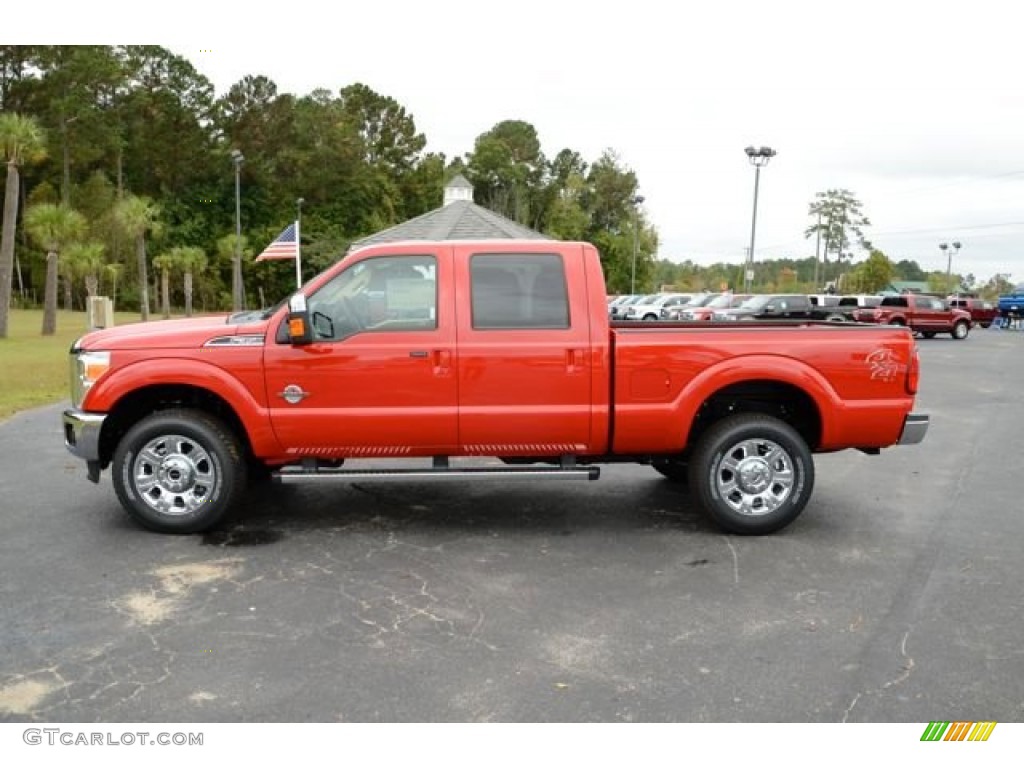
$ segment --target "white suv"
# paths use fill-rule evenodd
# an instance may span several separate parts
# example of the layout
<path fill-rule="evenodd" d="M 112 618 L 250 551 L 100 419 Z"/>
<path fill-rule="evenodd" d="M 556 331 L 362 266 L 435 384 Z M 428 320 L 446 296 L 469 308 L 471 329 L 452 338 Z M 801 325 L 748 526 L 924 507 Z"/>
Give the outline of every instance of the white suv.
<path fill-rule="evenodd" d="M 671 308 L 687 304 L 696 297 L 692 294 L 666 293 L 648 297 L 645 301 L 634 304 L 626 308 L 624 319 L 631 320 L 641 320 L 650 321 L 666 319 Z"/>

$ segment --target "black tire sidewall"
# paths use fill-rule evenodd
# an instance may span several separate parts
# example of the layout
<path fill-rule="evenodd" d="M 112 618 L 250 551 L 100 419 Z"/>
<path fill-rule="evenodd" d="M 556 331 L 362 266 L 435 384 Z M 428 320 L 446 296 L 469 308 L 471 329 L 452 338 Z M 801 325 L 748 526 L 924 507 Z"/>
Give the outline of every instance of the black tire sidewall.
<path fill-rule="evenodd" d="M 119 442 L 112 461 L 113 484 L 119 500 L 132 518 L 148 529 L 168 533 L 192 533 L 206 530 L 216 525 L 228 512 L 245 480 L 244 462 L 237 441 L 220 422 L 200 412 L 168 411 L 149 416 L 132 427 Z M 214 466 L 215 481 L 208 500 L 192 512 L 181 515 L 163 515 L 152 508 L 141 498 L 134 486 L 132 466 L 141 448 L 155 437 L 176 434 L 193 439 L 207 452 Z"/>
<path fill-rule="evenodd" d="M 729 532 L 744 535 L 761 535 L 775 532 L 792 523 L 805 507 L 813 490 L 814 480 L 814 468 L 813 457 L 805 442 L 793 428 L 776 418 L 759 414 L 736 414 L 716 424 L 702 437 L 690 461 L 690 487 L 715 524 Z M 765 515 L 749 516 L 738 514 L 720 497 L 715 479 L 720 465 L 727 453 L 739 442 L 753 438 L 767 439 L 779 445 L 788 455 L 794 469 L 795 481 L 790 495 L 779 508 Z"/>

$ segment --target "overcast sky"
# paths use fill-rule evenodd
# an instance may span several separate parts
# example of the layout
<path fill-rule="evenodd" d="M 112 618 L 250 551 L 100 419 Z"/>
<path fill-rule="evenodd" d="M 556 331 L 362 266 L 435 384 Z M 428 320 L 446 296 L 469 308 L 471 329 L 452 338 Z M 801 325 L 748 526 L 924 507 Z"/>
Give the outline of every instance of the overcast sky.
<path fill-rule="evenodd" d="M 742 149 L 747 145 L 769 145 L 779 153 L 761 174 L 755 258 L 813 255 L 815 241 L 802 238 L 815 192 L 845 186 L 861 200 L 873 226 L 865 234 L 893 259 L 914 258 L 926 269 L 946 269 L 939 242 L 962 242 L 953 269 L 985 279 L 1000 271 L 1024 282 L 1024 28 L 1016 2 L 798 1 L 619 2 L 388 0 L 332 4 L 300 0 L 221 11 L 213 2 L 186 1 L 151 7 L 139 18 L 136 3 L 67 3 L 67 34 L 79 35 L 75 13 L 88 12 L 87 26 L 105 42 L 163 44 L 189 59 L 223 93 L 245 74 L 263 74 L 285 91 L 303 95 L 318 86 L 336 90 L 357 81 L 397 100 L 411 112 L 430 149 L 452 157 L 471 151 L 475 137 L 503 119 L 533 123 L 549 158 L 568 146 L 592 162 L 608 147 L 638 174 L 647 215 L 659 231 L 663 258 L 742 262 L 750 237 L 754 173 Z M 146 26 L 127 24 L 110 40 L 109 14 L 146 20 Z"/>

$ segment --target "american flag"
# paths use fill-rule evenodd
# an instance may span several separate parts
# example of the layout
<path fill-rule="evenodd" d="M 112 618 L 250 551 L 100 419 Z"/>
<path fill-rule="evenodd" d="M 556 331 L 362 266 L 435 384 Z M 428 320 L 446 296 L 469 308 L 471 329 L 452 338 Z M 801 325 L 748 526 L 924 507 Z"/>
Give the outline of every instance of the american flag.
<path fill-rule="evenodd" d="M 296 223 L 293 223 L 283 230 L 267 247 L 255 260 L 257 262 L 265 260 L 286 259 L 298 258 L 299 249 L 298 240 L 296 234 Z"/>

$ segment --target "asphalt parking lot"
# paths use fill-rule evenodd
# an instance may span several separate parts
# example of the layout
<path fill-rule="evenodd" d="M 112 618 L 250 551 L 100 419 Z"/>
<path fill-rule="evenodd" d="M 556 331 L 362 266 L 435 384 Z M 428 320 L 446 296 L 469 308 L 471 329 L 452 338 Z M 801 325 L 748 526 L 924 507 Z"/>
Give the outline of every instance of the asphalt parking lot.
<path fill-rule="evenodd" d="M 1024 440 L 1024 332 L 978 330 L 962 343 L 946 337 L 919 341 L 923 367 L 918 409 L 933 416 L 926 442 L 869 457 L 853 451 L 819 457 L 816 491 L 801 519 L 780 534 L 755 539 L 721 535 L 695 510 L 686 493 L 645 466 L 606 467 L 598 483 L 405 484 L 275 487 L 249 499 L 245 513 L 221 532 L 180 538 L 144 532 L 123 517 L 107 476 L 95 487 L 63 446 L 57 406 L 25 413 L 0 426 L 0 720 L 20 722 L 411 721 L 929 722 L 933 720 L 1024 721 L 1024 557 L 1019 454 Z"/>

